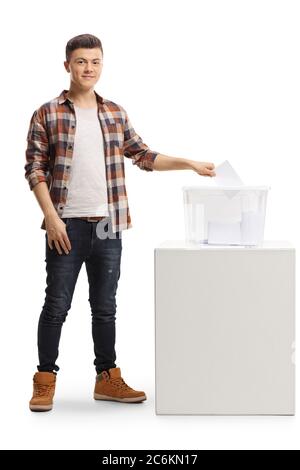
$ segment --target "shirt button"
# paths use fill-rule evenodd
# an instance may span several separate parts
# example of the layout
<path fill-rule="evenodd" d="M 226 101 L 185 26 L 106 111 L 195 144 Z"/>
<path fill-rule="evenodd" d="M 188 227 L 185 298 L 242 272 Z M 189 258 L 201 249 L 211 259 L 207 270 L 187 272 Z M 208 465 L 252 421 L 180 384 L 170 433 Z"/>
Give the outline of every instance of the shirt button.
<path fill-rule="evenodd" d="M 68 165 L 65 167 L 68 169 L 71 167 Z"/>
<path fill-rule="evenodd" d="M 71 128 L 74 129 L 75 127 L 75 125 L 72 125 Z"/>
<path fill-rule="evenodd" d="M 64 189 L 66 190 L 67 188 L 65 185 Z"/>
<path fill-rule="evenodd" d="M 72 145 L 68 145 L 68 149 L 72 149 Z"/>

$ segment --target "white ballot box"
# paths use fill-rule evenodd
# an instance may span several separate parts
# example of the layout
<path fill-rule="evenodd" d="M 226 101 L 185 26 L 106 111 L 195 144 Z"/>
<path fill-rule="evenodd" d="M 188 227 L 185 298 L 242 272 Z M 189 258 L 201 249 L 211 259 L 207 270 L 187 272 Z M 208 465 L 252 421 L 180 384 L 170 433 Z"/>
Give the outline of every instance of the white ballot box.
<path fill-rule="evenodd" d="M 264 232 L 267 198 L 269 187 L 265 186 L 244 186 L 236 187 L 191 186 L 187 187 L 183 187 L 183 195 L 186 241 L 196 245 L 203 244 L 239 245 L 246 246 L 262 245 L 264 239 Z"/>
<path fill-rule="evenodd" d="M 294 337 L 295 333 L 295 249 L 287 242 L 265 242 L 260 246 L 216 246 L 210 245 L 194 247 L 183 241 L 166 241 L 155 249 L 155 383 L 156 414 L 273 415 L 293 415 L 295 411 Z"/>

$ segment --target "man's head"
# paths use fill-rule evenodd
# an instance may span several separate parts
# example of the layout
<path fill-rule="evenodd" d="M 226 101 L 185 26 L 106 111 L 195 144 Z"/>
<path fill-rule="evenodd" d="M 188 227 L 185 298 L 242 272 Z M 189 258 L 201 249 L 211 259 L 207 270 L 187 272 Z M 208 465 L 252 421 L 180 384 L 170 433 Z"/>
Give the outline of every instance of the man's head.
<path fill-rule="evenodd" d="M 66 60 L 64 63 L 65 68 L 70 75 L 71 82 L 72 82 L 81 89 L 86 89 L 93 88 L 99 79 L 102 71 L 103 57 L 103 51 L 101 41 L 95 36 L 88 34 L 82 34 L 69 40 L 66 46 Z"/>

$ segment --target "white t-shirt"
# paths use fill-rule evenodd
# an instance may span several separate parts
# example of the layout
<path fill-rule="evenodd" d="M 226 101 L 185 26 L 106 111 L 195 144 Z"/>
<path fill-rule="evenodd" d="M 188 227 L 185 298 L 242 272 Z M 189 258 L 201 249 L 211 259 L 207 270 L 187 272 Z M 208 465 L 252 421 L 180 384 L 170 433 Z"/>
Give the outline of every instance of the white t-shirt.
<path fill-rule="evenodd" d="M 91 108 L 81 108 L 74 105 L 76 117 L 76 128 L 71 170 L 66 204 L 63 211 L 62 217 L 101 216 L 109 216 L 107 194 L 107 188 L 105 158 L 102 131 L 98 116 L 98 112 L 97 107 Z"/>

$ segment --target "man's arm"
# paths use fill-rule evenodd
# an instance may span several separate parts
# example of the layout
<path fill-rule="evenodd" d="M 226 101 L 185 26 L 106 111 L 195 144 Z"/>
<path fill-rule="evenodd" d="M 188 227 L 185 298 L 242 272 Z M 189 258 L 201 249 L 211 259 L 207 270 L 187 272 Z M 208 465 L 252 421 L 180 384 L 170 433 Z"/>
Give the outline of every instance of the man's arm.
<path fill-rule="evenodd" d="M 124 156 L 133 159 L 133 164 L 138 166 L 142 170 L 149 171 L 153 171 L 153 163 L 157 156 L 158 156 L 158 152 L 150 150 L 148 146 L 144 143 L 141 137 L 137 134 L 132 125 L 124 108 L 120 107 L 125 114 L 124 142 Z"/>
<path fill-rule="evenodd" d="M 53 249 L 52 243 L 53 240 L 59 254 L 62 254 L 62 248 L 67 255 L 71 249 L 71 244 L 67 235 L 64 222 L 61 220 L 56 211 L 51 200 L 48 187 L 46 182 L 40 182 L 34 186 L 33 191 L 38 202 L 43 212 L 45 219 L 46 230 L 48 235 L 48 242 L 50 249 Z"/>
<path fill-rule="evenodd" d="M 168 170 L 180 170 L 189 169 L 193 170 L 202 176 L 215 176 L 214 167 L 215 169 L 214 163 L 196 161 L 164 155 L 154 151 L 150 150 L 148 146 L 144 143 L 139 135 L 135 131 L 124 108 L 121 108 L 125 114 L 124 146 L 124 153 L 125 157 L 133 158 L 133 164 L 136 164 L 140 169 L 148 171 L 159 170 L 159 171 Z"/>
<path fill-rule="evenodd" d="M 57 213 L 51 200 L 48 187 L 46 182 L 39 182 L 41 183 L 35 185 L 33 189 L 33 191 L 38 202 L 42 210 L 45 217 L 45 218 L 51 216 L 55 215 L 58 217 Z"/>
<path fill-rule="evenodd" d="M 44 117 L 41 108 L 40 108 L 34 112 L 31 118 L 27 135 L 26 161 L 25 168 L 25 177 L 29 184 L 31 191 L 35 186 L 35 185 L 41 182 L 47 182 L 49 174 L 49 148 L 47 132 L 45 128 Z"/>
<path fill-rule="evenodd" d="M 215 168 L 213 163 L 190 160 L 183 158 L 174 157 L 161 154 L 158 154 L 154 161 L 153 168 L 155 170 L 161 171 L 168 170 L 185 170 L 187 169 L 195 171 L 202 176 L 211 176 L 209 177 L 215 176 L 214 168 Z"/>
<path fill-rule="evenodd" d="M 53 240 L 59 254 L 62 254 L 61 246 L 68 255 L 71 245 L 65 229 L 65 224 L 59 217 L 54 207 L 50 196 L 47 182 L 49 175 L 49 152 L 48 137 L 43 118 L 41 108 L 33 113 L 30 123 L 27 138 L 26 160 L 25 169 L 25 177 L 29 184 L 30 188 L 34 193 L 37 200 L 44 214 L 49 247 L 52 249 Z"/>

